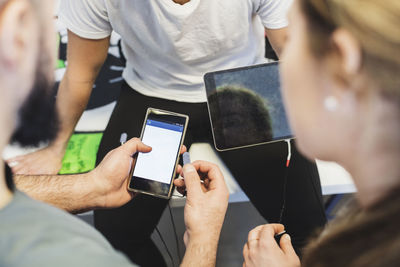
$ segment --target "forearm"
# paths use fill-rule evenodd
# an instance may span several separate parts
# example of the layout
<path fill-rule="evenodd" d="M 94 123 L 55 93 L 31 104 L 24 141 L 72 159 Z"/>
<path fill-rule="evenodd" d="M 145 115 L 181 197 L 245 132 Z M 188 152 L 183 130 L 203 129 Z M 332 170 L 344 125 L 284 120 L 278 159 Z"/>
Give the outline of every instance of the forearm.
<path fill-rule="evenodd" d="M 93 82 L 77 81 L 69 75 L 68 70 L 60 84 L 58 93 L 57 98 L 57 110 L 59 115 L 60 125 L 60 130 L 56 138 L 52 144 L 62 150 L 65 150 L 68 141 L 74 130 L 76 125 L 85 109 L 90 97 L 93 85 Z"/>
<path fill-rule="evenodd" d="M 198 238 L 192 238 L 187 245 L 185 254 L 182 262 L 180 267 L 191 267 L 189 266 L 198 267 L 206 267 L 215 266 L 219 237 L 220 232 L 212 234 L 208 237 L 205 235 Z"/>
<path fill-rule="evenodd" d="M 64 149 L 78 121 L 86 107 L 90 97 L 95 80 L 107 56 L 107 52 L 109 47 L 109 37 L 99 40 L 95 40 L 83 39 L 69 31 L 68 34 L 67 59 L 68 64 L 65 75 L 61 81 L 57 97 L 57 108 L 60 120 L 60 130 L 56 139 L 53 144 Z"/>
<path fill-rule="evenodd" d="M 276 29 L 271 29 L 265 28 L 266 35 L 273 49 L 277 55 L 279 57 L 280 57 L 284 46 L 286 41 L 287 35 L 287 28 L 285 27 L 286 28 Z"/>
<path fill-rule="evenodd" d="M 57 175 L 51 176 L 40 175 L 36 176 L 26 175 L 15 175 L 14 180 L 17 188 L 34 199 L 42 201 L 72 213 L 77 213 L 93 209 L 100 206 L 100 197 L 95 189 L 95 183 L 92 182 L 91 172 L 78 175 Z"/>

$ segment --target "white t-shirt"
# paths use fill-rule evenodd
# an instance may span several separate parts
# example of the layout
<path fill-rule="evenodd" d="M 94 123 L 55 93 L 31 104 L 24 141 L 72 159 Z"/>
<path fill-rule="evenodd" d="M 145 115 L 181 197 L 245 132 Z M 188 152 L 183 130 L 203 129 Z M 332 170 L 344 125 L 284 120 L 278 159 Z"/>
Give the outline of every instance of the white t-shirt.
<path fill-rule="evenodd" d="M 109 36 L 113 30 L 122 36 L 122 49 L 127 60 L 127 64 L 122 76 L 130 86 L 142 94 L 150 96 L 185 102 L 205 102 L 206 98 L 203 80 L 203 75 L 207 72 L 249 65 L 264 62 L 264 27 L 271 29 L 287 27 L 286 13 L 292 0 L 192 0 L 182 6 L 170 0 L 62 0 L 59 17 L 65 24 L 69 30 L 81 37 L 91 39 L 100 39 Z"/>

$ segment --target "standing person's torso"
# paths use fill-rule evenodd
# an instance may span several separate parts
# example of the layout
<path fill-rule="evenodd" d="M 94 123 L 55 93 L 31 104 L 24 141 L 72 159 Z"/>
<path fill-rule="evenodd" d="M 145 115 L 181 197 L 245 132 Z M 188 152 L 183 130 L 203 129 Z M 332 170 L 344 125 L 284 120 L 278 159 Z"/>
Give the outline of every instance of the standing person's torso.
<path fill-rule="evenodd" d="M 140 92 L 148 95 L 190 102 L 202 102 L 206 100 L 203 94 L 203 76 L 205 72 L 221 69 L 258 63 L 263 59 L 264 50 L 263 29 L 258 17 L 254 16 L 250 1 L 236 0 L 193 0 L 183 5 L 177 4 L 170 0 L 145 1 L 138 0 L 134 1 L 108 1 L 110 21 L 115 31 L 121 34 L 123 42 L 123 50 L 127 59 L 127 66 L 123 76 L 131 86 Z M 132 16 L 120 15 L 123 10 L 133 10 Z"/>
<path fill-rule="evenodd" d="M 104 19 L 122 38 L 122 48 L 128 64 L 122 75 L 130 86 L 141 93 L 146 95 L 187 102 L 204 102 L 206 98 L 204 93 L 203 76 L 206 72 L 260 63 L 264 61 L 264 25 L 273 28 L 281 28 L 286 26 L 285 15 L 289 0 L 191 0 L 183 6 L 170 0 L 118 0 L 104 0 L 95 4 L 67 4 L 81 12 L 83 17 L 93 15 L 86 10 L 91 6 L 95 6 L 96 18 Z"/>

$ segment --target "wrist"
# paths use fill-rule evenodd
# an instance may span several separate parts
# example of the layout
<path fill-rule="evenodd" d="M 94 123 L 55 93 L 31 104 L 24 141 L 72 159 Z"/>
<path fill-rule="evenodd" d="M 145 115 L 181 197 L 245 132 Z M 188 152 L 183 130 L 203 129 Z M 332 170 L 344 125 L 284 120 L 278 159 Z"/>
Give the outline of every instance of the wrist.
<path fill-rule="evenodd" d="M 99 191 L 95 182 L 95 178 L 94 173 L 90 172 L 84 174 L 74 175 L 70 176 L 73 182 L 73 187 L 70 191 L 72 192 L 70 196 L 72 205 L 67 210 L 73 213 L 78 213 L 91 210 L 102 207 L 102 199 L 100 196 Z"/>
<path fill-rule="evenodd" d="M 55 157 L 60 158 L 62 159 L 65 153 L 67 146 L 68 142 L 64 143 L 66 144 L 59 142 L 52 142 L 47 148 L 48 151 L 51 151 L 52 155 L 53 153 Z"/>
<path fill-rule="evenodd" d="M 98 175 L 95 168 L 93 170 L 87 173 L 87 179 L 89 182 L 88 189 L 89 189 L 88 193 L 91 197 L 90 198 L 91 207 L 92 209 L 105 207 L 106 203 L 106 191 L 103 185 L 100 184 L 98 179 Z"/>
<path fill-rule="evenodd" d="M 51 143 L 49 146 L 54 152 L 60 154 L 64 155 L 66 149 L 70 138 L 72 134 L 72 132 L 70 133 L 71 132 L 66 133 L 60 132 L 57 136 Z"/>
<path fill-rule="evenodd" d="M 213 244 L 217 245 L 219 240 L 220 234 L 220 228 L 218 229 L 208 229 L 204 231 L 200 231 L 194 232 L 187 230 L 189 239 L 188 242 L 188 246 L 191 244 L 203 244 L 213 245 Z"/>
<path fill-rule="evenodd" d="M 186 249 L 185 255 L 181 264 L 181 266 L 215 266 L 218 245 L 219 235 L 215 233 L 211 235 L 206 233 L 203 235 L 197 234 L 190 237 L 187 244 Z"/>

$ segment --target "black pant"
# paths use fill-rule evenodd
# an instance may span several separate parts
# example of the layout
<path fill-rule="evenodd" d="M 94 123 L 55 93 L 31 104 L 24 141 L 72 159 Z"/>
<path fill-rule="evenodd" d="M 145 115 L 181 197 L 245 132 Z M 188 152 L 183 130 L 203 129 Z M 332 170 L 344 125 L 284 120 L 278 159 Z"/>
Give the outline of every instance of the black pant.
<path fill-rule="evenodd" d="M 285 167 L 287 152 L 287 145 L 283 142 L 256 146 L 218 153 L 234 176 L 241 187 L 264 218 L 270 222 L 278 222 L 283 199 L 283 187 Z M 133 261 L 144 266 L 164 266 L 161 255 L 151 241 L 150 236 L 158 222 L 167 203 L 165 200 L 145 195 L 139 195 L 132 201 L 118 209 L 95 211 L 95 227 L 103 233 L 115 248 L 124 252 Z M 172 111 L 189 115 L 190 119 L 184 144 L 189 148 L 193 142 L 207 142 L 212 143 L 212 136 L 206 103 L 185 103 L 141 95 L 124 83 L 122 87 L 121 94 L 103 136 L 97 156 L 98 164 L 109 151 L 120 145 L 120 135 L 124 132 L 128 134 L 128 138 L 139 137 L 147 108 L 152 107 Z M 293 148 L 291 164 L 288 177 L 286 200 L 286 207 L 283 219 L 286 229 L 291 235 L 294 245 L 298 248 L 303 246 L 306 238 L 317 228 L 324 225 L 326 221 L 322 203 L 321 189 L 316 165 L 308 161 Z"/>

